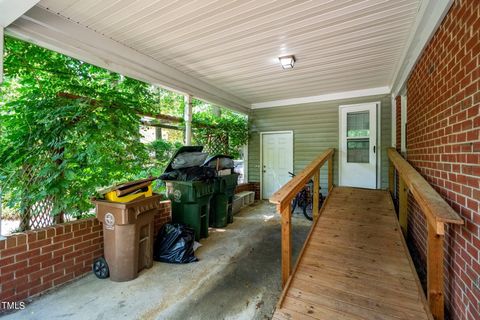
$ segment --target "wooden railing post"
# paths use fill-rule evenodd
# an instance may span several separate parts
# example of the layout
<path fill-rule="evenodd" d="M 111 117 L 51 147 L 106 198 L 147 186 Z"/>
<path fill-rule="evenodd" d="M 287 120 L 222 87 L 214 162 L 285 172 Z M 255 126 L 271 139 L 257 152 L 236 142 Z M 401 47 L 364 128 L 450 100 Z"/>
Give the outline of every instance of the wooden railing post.
<path fill-rule="evenodd" d="M 313 218 L 316 219 L 318 218 L 319 206 L 319 197 L 320 173 L 320 169 L 319 169 L 314 173 L 313 180 L 313 209 L 312 207 Z"/>
<path fill-rule="evenodd" d="M 317 158 L 310 163 L 307 167 L 294 177 L 278 190 L 270 197 L 270 202 L 277 205 L 277 210 L 281 215 L 281 224 L 282 247 L 281 251 L 282 261 L 282 285 L 285 286 L 292 272 L 292 242 L 291 233 L 292 229 L 291 222 L 291 203 L 293 199 L 305 186 L 313 176 L 314 184 L 314 208 L 313 212 L 316 217 L 318 215 L 319 199 L 320 169 L 328 160 L 329 166 L 329 192 L 333 187 L 332 173 L 333 167 L 332 157 L 334 153 L 334 149 L 328 149 Z"/>
<path fill-rule="evenodd" d="M 399 181 L 399 222 L 405 234 L 407 231 L 407 224 L 408 218 L 407 214 L 408 198 L 408 192 L 413 197 L 425 216 L 428 228 L 427 233 L 427 296 L 431 312 L 435 320 L 444 320 L 444 243 L 445 225 L 463 225 L 464 221 L 433 188 L 421 175 L 416 169 L 412 166 L 393 148 L 389 148 L 388 153 L 389 159 L 395 168 Z M 389 188 L 393 189 L 391 183 Z M 391 181 L 393 175 L 390 174 Z"/>
<path fill-rule="evenodd" d="M 395 168 L 392 162 L 393 161 L 389 161 L 389 190 L 391 195 L 393 196 L 394 192 L 394 186 L 395 184 L 394 180 L 395 172 Z"/>
<path fill-rule="evenodd" d="M 291 268 L 292 246 L 292 242 L 291 233 L 292 229 L 291 222 L 291 205 L 288 203 L 281 213 L 281 218 L 282 226 L 281 224 L 282 250 L 282 255 L 281 253 L 282 261 L 282 287 L 285 287 L 291 273 L 292 267 Z"/>
<path fill-rule="evenodd" d="M 428 300 L 430 308 L 435 320 L 444 320 L 444 276 L 443 278 L 444 269 L 443 265 L 444 259 L 443 242 L 444 244 L 444 236 L 438 234 L 433 226 L 428 222 L 427 259 L 427 280 Z"/>
<path fill-rule="evenodd" d="M 331 155 L 328 159 L 328 191 L 329 193 L 332 189 L 333 187 L 333 156 Z"/>
<path fill-rule="evenodd" d="M 408 220 L 408 189 L 403 178 L 401 177 L 400 176 L 399 183 L 399 223 L 401 227 L 404 234 L 405 235 L 407 234 Z"/>

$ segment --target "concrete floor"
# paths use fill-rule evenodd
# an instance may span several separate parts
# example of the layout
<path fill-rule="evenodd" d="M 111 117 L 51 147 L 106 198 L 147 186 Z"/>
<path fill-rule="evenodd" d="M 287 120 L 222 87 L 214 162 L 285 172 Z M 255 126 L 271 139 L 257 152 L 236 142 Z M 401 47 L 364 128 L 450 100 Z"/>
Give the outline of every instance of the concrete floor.
<path fill-rule="evenodd" d="M 99 280 L 92 274 L 36 299 L 23 310 L 5 316 L 4 319 L 180 319 L 270 319 L 281 292 L 280 233 L 280 221 L 274 207 L 266 202 L 259 202 L 237 213 L 234 223 L 229 225 L 224 229 L 211 229 L 209 238 L 200 240 L 202 245 L 196 252 L 199 262 L 182 265 L 178 265 L 155 262 L 153 267 L 142 272 L 137 279 L 123 283 L 116 283 L 109 280 Z M 294 214 L 293 225 L 293 238 L 294 256 L 298 254 L 312 224 L 301 215 Z"/>

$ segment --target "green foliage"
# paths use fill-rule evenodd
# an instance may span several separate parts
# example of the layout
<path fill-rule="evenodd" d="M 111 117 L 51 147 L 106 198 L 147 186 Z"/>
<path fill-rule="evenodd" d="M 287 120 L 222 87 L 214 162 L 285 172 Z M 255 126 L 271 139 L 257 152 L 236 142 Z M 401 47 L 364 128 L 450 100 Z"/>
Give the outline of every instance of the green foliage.
<path fill-rule="evenodd" d="M 140 142 L 140 119 L 138 114 L 159 113 L 182 117 L 184 109 L 184 99 L 182 95 L 135 80 L 46 49 L 8 37 L 5 38 L 5 81 L 0 87 L 0 187 L 9 208 L 24 215 L 39 201 L 50 199 L 53 205 L 53 214 L 66 213 L 77 216 L 89 212 L 92 206 L 89 199 L 99 187 L 110 185 L 117 182 L 160 175 L 173 153 L 182 144 L 159 141 L 146 145 Z M 223 152 L 235 156 L 239 156 L 239 148 L 248 141 L 248 126 L 246 118 L 229 111 L 223 112 L 221 116 L 212 115 L 210 104 L 197 100 L 193 102 L 198 111 L 194 115 L 194 137 L 196 144 L 211 144 L 211 136 L 229 135 L 228 149 Z"/>
<path fill-rule="evenodd" d="M 149 146 L 150 150 L 155 153 L 155 166 L 159 168 L 165 168 L 177 149 L 178 149 L 184 144 L 177 142 L 172 142 L 161 140 L 157 140 L 150 143 Z"/>
<path fill-rule="evenodd" d="M 184 96 L 175 92 L 170 91 L 162 88 L 157 88 L 157 97 L 158 101 L 157 102 L 158 106 L 157 111 L 162 114 L 175 116 L 179 117 L 183 117 L 185 104 L 184 101 Z"/>
<path fill-rule="evenodd" d="M 215 150 L 215 153 L 221 153 L 229 155 L 235 158 L 240 158 L 241 147 L 245 145 L 248 141 L 248 121 L 247 117 L 228 110 L 222 110 L 221 115 L 215 115 L 209 110 L 194 113 L 192 122 L 193 126 L 193 139 L 195 144 L 204 145 L 207 150 Z"/>
<path fill-rule="evenodd" d="M 38 201 L 48 198 L 54 199 L 53 215 L 64 211 L 75 215 L 88 211 L 91 206 L 89 200 L 97 187 L 110 184 L 115 181 L 131 179 L 141 174 L 149 160 L 148 148 L 140 142 L 138 112 L 154 112 L 153 107 L 157 103 L 156 92 L 147 84 L 108 71 L 43 48 L 7 37 L 5 43 L 5 82 L 1 87 L 0 122 L 0 181 L 9 206 L 24 212 Z M 64 92 L 94 99 L 69 99 L 57 96 Z"/>

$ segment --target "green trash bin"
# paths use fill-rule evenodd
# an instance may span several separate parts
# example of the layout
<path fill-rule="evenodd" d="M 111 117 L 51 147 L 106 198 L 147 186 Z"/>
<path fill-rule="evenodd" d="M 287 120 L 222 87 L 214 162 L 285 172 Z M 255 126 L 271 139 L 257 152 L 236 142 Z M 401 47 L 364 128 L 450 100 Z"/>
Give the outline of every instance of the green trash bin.
<path fill-rule="evenodd" d="M 233 217 L 232 206 L 233 198 L 238 181 L 239 174 L 233 173 L 228 175 L 216 177 L 214 181 L 214 193 L 211 199 L 210 206 L 210 225 L 217 228 L 225 227 L 229 223 L 233 223 Z"/>
<path fill-rule="evenodd" d="M 234 166 L 234 162 L 231 156 L 219 154 L 209 158 L 203 166 L 215 169 L 216 175 L 214 182 L 214 193 L 210 203 L 210 226 L 218 228 L 225 227 L 229 223 L 233 223 L 233 217 L 232 206 L 233 198 L 238 181 L 238 174 L 233 171 Z"/>
<path fill-rule="evenodd" d="M 208 236 L 210 201 L 213 193 L 213 184 L 200 181 L 166 181 L 167 194 L 172 204 L 172 223 L 182 223 L 195 230 L 195 240 L 208 237 Z"/>
<path fill-rule="evenodd" d="M 187 153 L 198 153 L 203 150 L 203 146 L 182 146 L 175 154 L 170 161 L 161 180 L 165 181 L 167 189 L 167 195 L 172 204 L 172 223 L 182 223 L 195 230 L 195 240 L 208 237 L 210 202 L 214 190 L 213 179 L 211 182 L 203 181 L 189 181 L 169 180 L 168 173 L 175 172 L 174 161 L 180 154 Z M 201 160 L 202 165 L 205 159 Z M 208 156 L 205 153 L 205 158 Z"/>

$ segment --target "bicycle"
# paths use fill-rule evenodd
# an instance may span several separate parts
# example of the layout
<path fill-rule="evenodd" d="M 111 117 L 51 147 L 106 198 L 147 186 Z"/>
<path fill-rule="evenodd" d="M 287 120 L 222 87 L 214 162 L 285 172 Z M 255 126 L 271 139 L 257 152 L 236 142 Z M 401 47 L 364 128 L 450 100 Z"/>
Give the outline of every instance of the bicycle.
<path fill-rule="evenodd" d="M 292 215 L 297 207 L 297 206 L 302 209 L 303 214 L 305 218 L 311 221 L 313 220 L 313 192 L 312 194 L 313 186 L 313 181 L 311 178 L 309 181 L 295 197 L 292 201 L 291 208 Z M 319 186 L 319 210 L 322 206 L 324 201 L 324 197 L 320 191 L 321 187 Z M 295 177 L 295 174 L 288 172 L 291 177 Z"/>

